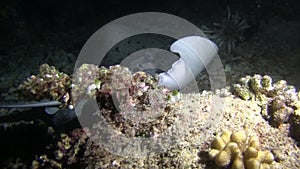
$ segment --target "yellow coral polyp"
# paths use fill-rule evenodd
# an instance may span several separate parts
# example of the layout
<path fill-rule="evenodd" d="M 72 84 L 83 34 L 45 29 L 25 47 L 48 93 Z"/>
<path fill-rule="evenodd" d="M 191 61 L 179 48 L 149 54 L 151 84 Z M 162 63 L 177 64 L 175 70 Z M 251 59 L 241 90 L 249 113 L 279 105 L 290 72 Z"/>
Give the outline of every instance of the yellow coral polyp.
<path fill-rule="evenodd" d="M 231 169 L 244 169 L 245 167 L 244 162 L 242 158 L 236 158 L 233 162 Z"/>
<path fill-rule="evenodd" d="M 239 157 L 242 156 L 242 152 L 241 152 L 239 147 L 237 143 L 233 142 L 229 142 L 224 149 L 226 151 L 230 153 L 233 158 Z"/>
<path fill-rule="evenodd" d="M 250 158 L 252 159 L 246 160 L 245 165 L 246 169 L 260 169 L 260 167 L 261 163 L 256 159 L 254 158 Z"/>
<path fill-rule="evenodd" d="M 251 146 L 247 148 L 244 154 L 244 156 L 246 159 L 255 158 L 258 156 L 258 150 L 256 150 L 253 146 L 252 148 Z"/>
<path fill-rule="evenodd" d="M 268 164 L 263 163 L 260 165 L 260 169 L 271 169 L 271 166 Z"/>
<path fill-rule="evenodd" d="M 210 159 L 214 159 L 220 152 L 220 151 L 215 149 L 211 149 L 208 154 L 209 158 Z"/>
<path fill-rule="evenodd" d="M 259 151 L 258 154 L 257 158 L 261 163 L 265 163 L 270 164 L 274 161 L 274 157 L 272 153 L 268 151 Z"/>
<path fill-rule="evenodd" d="M 221 136 L 221 137 L 225 143 L 229 143 L 230 141 L 230 137 L 232 133 L 233 132 L 231 132 L 227 130 L 225 130 L 225 132 L 224 130 Z"/>
<path fill-rule="evenodd" d="M 269 151 L 264 151 L 260 150 L 259 138 L 255 136 L 248 137 L 248 133 L 247 130 L 243 130 L 232 133 L 228 131 L 223 131 L 220 137 L 216 137 L 211 144 L 212 148 L 208 154 L 210 159 L 214 161 L 217 166 L 222 167 L 227 167 L 231 165 L 231 169 L 255 169 L 270 168 L 274 158 L 273 154 Z"/>
<path fill-rule="evenodd" d="M 231 160 L 231 156 L 230 152 L 226 151 L 221 151 L 215 158 L 215 162 L 217 166 L 222 167 L 228 166 L 230 164 Z"/>
<path fill-rule="evenodd" d="M 245 130 L 242 130 L 234 133 L 232 133 L 231 138 L 230 136 L 231 141 L 235 142 L 239 144 L 244 143 L 247 141 L 247 134 Z"/>
<path fill-rule="evenodd" d="M 225 146 L 226 144 L 221 137 L 216 137 L 213 141 L 211 145 L 211 146 L 213 149 L 222 150 Z"/>
<path fill-rule="evenodd" d="M 249 146 L 250 146 L 256 149 L 257 150 L 261 149 L 260 148 L 259 138 L 255 136 L 251 136 L 253 137 L 250 137 L 249 142 Z"/>

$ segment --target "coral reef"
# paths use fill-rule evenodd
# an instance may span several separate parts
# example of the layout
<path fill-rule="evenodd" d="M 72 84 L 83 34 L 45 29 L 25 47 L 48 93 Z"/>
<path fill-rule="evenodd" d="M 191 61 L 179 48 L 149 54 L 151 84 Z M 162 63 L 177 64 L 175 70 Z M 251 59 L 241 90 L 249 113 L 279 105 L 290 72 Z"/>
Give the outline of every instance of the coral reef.
<path fill-rule="evenodd" d="M 173 92 L 163 87 L 158 86 L 157 78 L 142 72 L 131 73 L 129 69 L 118 65 L 107 68 L 103 67 L 98 68 L 97 66 L 90 64 L 82 64 L 75 72 L 72 79 L 67 75 L 46 64 L 40 66 L 40 72 L 37 76 L 33 75 L 26 81 L 18 87 L 17 92 L 20 96 L 36 100 L 40 100 L 44 98 L 57 100 L 61 102 L 63 107 L 73 108 L 73 104 L 75 104 L 83 99 L 90 98 L 96 99 L 101 109 L 101 114 L 114 126 L 121 126 L 117 129 L 125 133 L 135 131 L 136 135 L 150 135 L 150 131 L 155 127 L 147 122 L 155 123 L 158 130 L 162 130 L 173 122 L 176 114 L 172 113 L 173 109 L 180 96 L 176 91 Z M 152 132 L 154 135 L 159 133 Z"/>
<path fill-rule="evenodd" d="M 57 100 L 61 102 L 63 107 L 73 108 L 72 105 L 83 99 L 90 98 L 96 99 L 101 109 L 99 116 L 104 116 L 110 124 L 114 126 L 123 133 L 144 136 L 156 135 L 167 127 L 175 120 L 176 116 L 175 111 L 180 95 L 177 91 L 171 91 L 163 87 L 158 86 L 158 79 L 144 72 L 137 72 L 132 74 L 129 69 L 118 65 L 107 68 L 103 67 L 98 67 L 91 64 L 82 64 L 75 72 L 72 79 L 67 75 L 48 65 L 45 64 L 40 66 L 40 73 L 34 77 L 34 75 L 18 87 L 17 91 L 20 96 L 36 100 L 40 100 L 45 98 Z"/>
<path fill-rule="evenodd" d="M 98 98 L 101 109 L 99 116 L 104 116 L 109 123 L 122 133 L 129 136 L 143 136 L 147 137 L 157 135 L 169 126 L 173 122 L 176 117 L 176 113 L 173 111 L 176 109 L 179 95 L 176 91 L 173 92 L 163 87 L 158 86 L 157 78 L 143 72 L 137 72 L 133 74 L 126 68 L 116 65 L 118 66 L 112 66 L 107 70 L 106 75 L 101 81 L 101 87 L 99 91 Z"/>
<path fill-rule="evenodd" d="M 211 142 L 211 149 L 208 154 L 210 159 L 214 160 L 215 164 L 220 167 L 226 167 L 231 166 L 232 169 L 252 169 L 271 168 L 271 165 L 274 160 L 273 154 L 269 151 L 262 151 L 260 145 L 258 137 L 254 136 L 249 137 L 246 130 L 236 131 L 238 132 L 223 131 L 222 136 L 218 136 Z"/>
<path fill-rule="evenodd" d="M 62 72 L 61 72 L 54 67 L 47 64 L 44 64 L 40 66 L 39 70 L 39 74 L 35 75 L 33 75 L 21 84 L 19 86 L 16 90 L 17 93 L 19 97 L 23 97 L 23 98 L 36 100 L 49 99 L 57 100 L 61 102 L 63 104 L 68 104 L 70 96 L 70 91 L 69 91 L 71 83 L 71 79 L 70 76 Z"/>
<path fill-rule="evenodd" d="M 227 17 L 223 19 L 220 23 L 213 23 L 214 27 L 215 28 L 210 28 L 204 25 L 201 28 L 204 33 L 211 39 L 219 45 L 221 49 L 225 49 L 225 51 L 229 53 L 229 54 L 233 52 L 236 46 L 236 44 L 244 40 L 244 38 L 245 30 L 250 27 L 247 23 L 247 21 L 241 17 L 237 11 L 233 15 L 229 7 L 227 7 Z"/>
<path fill-rule="evenodd" d="M 157 78 L 143 72 L 131 73 L 129 69 L 118 65 L 107 68 L 84 64 L 73 74 L 72 85 L 67 86 L 66 90 L 69 95 L 68 104 L 73 103 L 73 100 L 80 100 L 86 97 L 96 99 L 100 110 L 91 114 L 95 122 L 90 129 L 73 129 L 67 134 L 53 132 L 50 144 L 45 145 L 46 151 L 37 153 L 31 164 L 31 168 L 212 168 L 217 166 L 221 167 L 242 168 L 269 168 L 275 166 L 279 168 L 292 168 L 299 165 L 295 158 L 298 154 L 292 154 L 292 158 L 287 157 L 287 153 L 298 151 L 298 147 L 293 145 L 294 140 L 279 132 L 278 128 L 271 127 L 259 114 L 265 112 L 264 117 L 269 120 L 272 125 L 289 123 L 296 133 L 299 132 L 299 95 L 293 87 L 287 85 L 286 81 L 280 81 L 272 84 L 272 77 L 259 75 L 243 77 L 238 84 L 234 85 L 233 92 L 245 100 L 237 98 L 224 89 L 214 92 L 219 96 L 225 99 L 225 109 L 214 114 L 210 107 L 216 103 L 212 101 L 213 92 L 203 92 L 200 96 L 193 94 L 182 94 L 177 91 L 171 91 L 157 85 Z M 101 122 L 98 118 L 103 117 L 105 121 L 117 134 L 132 138 L 151 139 L 160 139 L 164 134 L 171 137 L 168 129 L 174 130 L 178 128 L 173 128 L 175 121 L 189 112 L 195 116 L 190 117 L 190 126 L 185 126 L 180 123 L 180 130 L 186 130 L 185 134 L 178 138 L 178 144 L 171 145 L 165 151 L 158 153 L 152 152 L 146 157 L 137 158 L 117 155 L 98 144 L 97 137 L 101 141 L 103 127 Z M 250 128 L 235 132 L 224 131 L 221 136 L 214 138 L 208 155 L 210 139 L 224 127 L 231 131 L 244 125 Z M 280 113 L 282 108 L 294 111 L 288 112 L 288 116 L 273 115 L 275 108 Z M 220 116 L 221 122 L 212 123 L 216 128 L 206 125 L 211 118 L 215 120 L 215 116 Z M 114 143 L 111 137 L 106 142 Z M 35 95 L 31 93 L 31 97 L 36 99 Z M 24 163 L 22 157 L 19 164 Z M 36 92 L 42 96 L 41 92 Z M 195 105 L 200 106 L 195 109 Z M 276 134 L 278 138 L 273 138 Z"/>
<path fill-rule="evenodd" d="M 182 99 L 180 103 L 187 108 L 182 109 L 181 113 L 192 111 L 197 116 L 190 122 L 195 124 L 189 128 L 189 133 L 188 131 L 179 144 L 170 146 L 167 151 L 160 153 L 151 153 L 146 157 L 135 158 L 131 156 L 120 156 L 100 146 L 98 142 L 89 138 L 86 144 L 86 150 L 82 162 L 89 168 L 157 168 L 204 168 L 208 169 L 218 167 L 208 157 L 207 153 L 211 142 L 211 138 L 215 137 L 215 133 L 219 133 L 225 128 L 232 131 L 238 128 L 242 128 L 243 124 L 247 123 L 248 130 L 246 145 L 249 145 L 244 147 L 244 152 L 243 157 L 249 159 L 248 165 L 250 166 L 262 160 L 268 164 L 263 163 L 262 167 L 272 167 L 277 169 L 282 168 L 299 168 L 300 164 L 298 158 L 300 152 L 298 147 L 294 145 L 294 140 L 281 133 L 278 129 L 270 126 L 260 115 L 260 107 L 254 102 L 246 101 L 230 96 L 226 97 L 226 111 L 217 115 L 222 116 L 222 120 L 216 128 L 212 127 L 206 129 L 207 118 L 211 118 L 211 111 L 207 111 L 208 107 L 212 106 L 216 103 L 210 100 L 212 93 L 209 94 L 203 94 L 200 98 L 192 94 L 189 100 Z M 255 160 L 247 157 L 253 157 L 252 152 L 253 148 L 246 151 L 247 147 L 254 147 L 259 147 L 259 156 L 256 156 Z M 235 133 L 243 133 L 234 135 L 232 139 L 238 142 L 244 142 L 239 135 L 243 135 L 244 131 Z M 270 166 L 267 159 L 272 159 L 272 155 L 267 150 L 271 150 L 275 160 Z M 231 136 L 231 132 L 227 132 L 227 139 L 230 140 Z M 204 132 L 209 132 L 209 139 L 205 136 Z M 200 106 L 197 110 L 192 105 L 196 104 Z M 261 157 L 264 153 L 265 157 Z"/>
<path fill-rule="evenodd" d="M 283 80 L 273 83 L 271 77 L 267 75 L 263 76 L 257 74 L 253 76 L 247 76 L 240 79 L 240 84 L 233 84 L 233 92 L 240 97 L 245 100 L 253 100 L 258 101 L 262 109 L 261 113 L 264 118 L 269 121 L 271 125 L 275 127 L 279 127 L 280 125 L 289 123 L 294 134 L 292 135 L 297 135 L 294 139 L 299 140 L 299 124 L 299 110 L 300 108 L 299 93 L 297 93 L 295 87 L 287 84 L 287 82 Z"/>
<path fill-rule="evenodd" d="M 97 96 L 98 90 L 100 89 L 101 81 L 104 80 L 107 70 L 105 67 L 98 68 L 96 65 L 88 64 L 83 64 L 77 69 L 73 75 L 72 84 L 71 86 L 72 90 L 72 97 L 75 102 L 77 101 L 75 100 L 81 99 L 86 97 L 91 98 L 96 98 Z"/>

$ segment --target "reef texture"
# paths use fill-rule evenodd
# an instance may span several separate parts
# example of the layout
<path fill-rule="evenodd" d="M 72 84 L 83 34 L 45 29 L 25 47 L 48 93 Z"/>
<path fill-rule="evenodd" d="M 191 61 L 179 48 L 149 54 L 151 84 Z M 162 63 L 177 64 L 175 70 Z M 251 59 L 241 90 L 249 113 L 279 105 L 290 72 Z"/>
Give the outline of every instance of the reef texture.
<path fill-rule="evenodd" d="M 262 76 L 257 74 L 253 76 L 247 76 L 240 79 L 240 83 L 233 85 L 233 92 L 240 97 L 245 100 L 252 100 L 259 101 L 262 108 L 261 114 L 265 119 L 269 121 L 271 125 L 275 127 L 279 127 L 283 124 L 290 124 L 290 133 L 292 137 L 299 141 L 300 140 L 299 125 L 299 110 L 300 108 L 299 93 L 297 93 L 295 87 L 287 84 L 287 82 L 283 80 L 273 83 L 271 77 L 266 75 Z"/>
<path fill-rule="evenodd" d="M 176 106 L 176 98 L 179 94 L 158 86 L 157 78 L 143 72 L 136 72 L 133 75 L 129 69 L 118 65 L 109 67 L 109 69 L 103 67 L 99 68 L 93 65 L 84 64 L 74 73 L 72 88 L 72 97 L 75 104 L 86 98 L 91 98 L 96 99 L 100 109 L 100 112 L 96 113 L 95 119 L 103 116 L 107 121 L 111 125 L 118 131 L 129 136 L 143 136 L 148 137 L 151 135 L 155 135 L 172 123 L 175 113 L 173 113 Z"/>
<path fill-rule="evenodd" d="M 70 76 L 58 70 L 53 66 L 49 66 L 48 64 L 44 64 L 40 66 L 38 75 L 31 75 L 28 79 L 21 84 L 19 86 L 15 91 L 18 95 L 18 97 L 22 97 L 28 99 L 36 100 L 49 99 L 57 100 L 61 102 L 63 103 L 61 104 L 67 104 L 70 100 L 69 101 L 70 95 L 70 90 L 71 80 Z"/>
<path fill-rule="evenodd" d="M 99 67 L 91 64 L 83 64 L 76 70 L 71 79 L 68 75 L 58 71 L 55 67 L 45 64 L 40 66 L 40 71 L 38 75 L 33 75 L 29 78 L 16 89 L 17 94 L 23 98 L 36 100 L 47 99 L 54 99 L 60 101 L 63 107 L 74 108 L 74 104 L 78 104 L 86 99 L 96 99 L 101 111 L 97 116 L 104 116 L 107 121 L 122 133 L 131 136 L 144 136 L 157 135 L 174 121 L 176 115 L 174 112 L 179 97 L 179 93 L 175 91 L 171 91 L 163 87 L 158 86 L 157 78 L 143 72 L 136 72 L 133 75 L 129 69 L 118 65 L 107 68 L 103 67 Z"/>
<path fill-rule="evenodd" d="M 216 98 L 220 98 L 210 92 L 203 92 L 201 95 L 197 94 L 182 94 L 180 114 L 187 114 L 191 113 L 195 116 L 189 120 L 190 124 L 182 138 L 175 138 L 179 140 L 178 144 L 170 145 L 167 150 L 161 153 L 151 153 L 146 157 L 135 158 L 131 156 L 121 156 L 113 153 L 100 146 L 92 139 L 88 139 L 83 161 L 87 168 L 167 168 L 214 168 L 218 167 L 215 162 L 210 159 L 212 152 L 210 146 L 212 142 L 216 142 L 213 147 L 220 153 L 222 149 L 227 144 L 222 139 L 227 140 L 228 144 L 227 148 L 233 151 L 233 147 L 240 147 L 241 155 L 246 160 L 240 160 L 236 162 L 231 161 L 238 168 L 244 165 L 247 168 L 254 168 L 254 166 L 268 167 L 276 169 L 289 168 L 295 169 L 300 167 L 299 156 L 300 158 L 300 150 L 295 141 L 289 137 L 287 131 L 271 127 L 260 114 L 261 108 L 256 101 L 245 101 L 231 95 L 224 97 L 219 101 L 223 108 L 219 109 Z M 222 138 L 221 143 L 215 141 L 215 133 L 222 133 L 224 129 L 229 130 L 218 138 Z M 247 126 L 247 132 L 245 132 L 245 126 Z M 218 148 L 218 144 L 224 144 Z M 230 148 L 230 144 L 235 146 Z"/>
<path fill-rule="evenodd" d="M 143 136 L 147 137 L 157 135 L 171 124 L 177 114 L 173 112 L 177 104 L 169 100 L 173 93 L 170 91 L 157 85 L 157 79 L 143 72 L 138 72 L 132 75 L 128 69 L 117 66 L 111 68 L 108 74 L 111 75 L 104 83 L 101 87 L 101 94 L 99 98 L 101 101 L 101 113 L 111 125 L 115 126 L 117 130 L 126 135 L 131 136 Z"/>
<path fill-rule="evenodd" d="M 89 98 L 96 98 L 98 93 L 97 91 L 100 89 L 100 86 L 102 82 L 105 78 L 107 73 L 107 68 L 103 67 L 100 68 L 95 65 L 89 64 L 83 64 L 77 69 L 73 75 L 72 84 L 71 89 L 72 87 L 72 97 L 75 102 L 80 99 Z"/>
<path fill-rule="evenodd" d="M 47 146 L 47 151 L 36 156 L 32 163 L 32 168 L 143 168 L 211 168 L 231 166 L 237 168 L 271 167 L 276 169 L 287 168 L 300 168 L 300 150 L 295 139 L 289 137 L 289 127 L 299 131 L 299 117 L 298 94 L 293 87 L 287 85 L 285 81 L 279 81 L 273 85 L 271 77 L 257 75 L 250 77 L 242 78 L 240 84 L 234 85 L 234 93 L 242 98 L 232 95 L 226 90 L 215 93 L 205 91 L 198 93 L 181 94 L 176 91 L 170 91 L 157 85 L 157 78 L 142 72 L 131 73 L 127 68 L 118 65 L 107 68 L 99 68 L 93 65 L 82 65 L 73 76 L 73 82 L 71 86 L 68 79 L 56 82 L 63 85 L 68 84 L 66 91 L 72 90 L 68 103 L 72 100 L 79 101 L 86 98 L 96 98 L 100 111 L 88 112 L 92 117 L 94 122 L 89 129 L 74 129 L 68 134 L 60 133 L 59 137 L 55 136 L 53 143 Z M 106 129 L 103 124 L 108 125 L 117 136 L 124 136 L 125 141 L 129 138 L 143 138 L 155 141 L 160 140 L 175 141 L 167 146 L 161 145 L 159 153 L 154 150 L 145 156 L 137 153 L 133 156 L 123 156 L 108 150 L 112 147 L 102 147 L 101 141 L 111 142 L 117 149 L 120 144 L 113 144 L 120 142 L 124 145 L 130 145 L 126 142 L 113 137 L 104 140 Z M 288 113 L 288 120 L 275 127 L 274 115 L 275 103 L 279 102 L 281 98 L 285 99 L 277 107 L 294 110 Z M 36 92 L 32 93 L 29 86 L 24 88 L 30 95 L 40 94 L 37 99 L 42 99 L 45 93 L 51 98 L 50 92 Z M 26 84 L 32 84 L 33 87 L 38 86 L 40 81 L 28 80 Z M 63 99 L 64 94 L 59 93 L 56 98 Z M 45 65 L 46 70 L 56 70 Z M 220 137 L 215 137 L 216 133 L 223 133 Z M 131 142 L 132 146 L 140 142 Z M 21 164 L 22 160 L 15 158 Z M 279 101 L 275 98 L 280 97 Z"/>

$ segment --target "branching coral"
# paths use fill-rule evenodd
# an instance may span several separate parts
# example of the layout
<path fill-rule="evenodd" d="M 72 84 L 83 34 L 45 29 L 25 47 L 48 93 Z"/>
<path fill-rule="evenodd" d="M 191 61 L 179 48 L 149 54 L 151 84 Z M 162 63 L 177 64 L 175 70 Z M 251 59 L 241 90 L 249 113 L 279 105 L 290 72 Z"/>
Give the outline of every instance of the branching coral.
<path fill-rule="evenodd" d="M 214 41 L 219 45 L 221 49 L 225 49 L 228 53 L 232 53 L 235 48 L 237 43 L 243 41 L 244 39 L 244 34 L 246 29 L 250 27 L 247 23 L 246 20 L 241 17 L 237 11 L 233 15 L 229 7 L 227 7 L 227 17 L 223 19 L 220 23 L 213 23 L 214 27 L 215 28 L 208 28 L 208 27 L 204 25 L 201 27 L 203 31 L 208 37 Z"/>
<path fill-rule="evenodd" d="M 262 151 L 260 147 L 259 138 L 255 136 L 249 137 L 246 130 L 242 130 L 236 132 L 224 131 L 221 136 L 216 137 L 211 144 L 211 149 L 209 152 L 209 158 L 214 160 L 216 165 L 220 167 L 226 167 L 231 166 L 232 169 L 253 169 L 270 168 L 270 166 L 274 160 L 273 154 L 269 151 Z"/>

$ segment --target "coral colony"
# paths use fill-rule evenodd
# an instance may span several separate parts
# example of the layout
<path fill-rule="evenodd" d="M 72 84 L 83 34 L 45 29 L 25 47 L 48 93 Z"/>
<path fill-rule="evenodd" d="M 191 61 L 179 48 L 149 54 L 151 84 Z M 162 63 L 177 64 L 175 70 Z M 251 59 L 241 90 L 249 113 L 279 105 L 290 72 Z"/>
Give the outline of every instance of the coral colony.
<path fill-rule="evenodd" d="M 211 149 L 208 154 L 210 159 L 214 160 L 215 164 L 220 167 L 226 167 L 230 165 L 232 169 L 251 169 L 270 168 L 270 164 L 274 161 L 274 155 L 269 151 L 262 151 L 260 145 L 258 137 L 254 136 L 249 137 L 247 130 L 243 130 L 235 132 L 225 131 L 219 136 L 214 139 L 211 144 Z"/>
<path fill-rule="evenodd" d="M 300 114 L 299 112 L 300 108 L 300 104 L 299 93 L 297 93 L 295 87 L 291 85 L 288 85 L 286 81 L 282 80 L 272 84 L 272 78 L 266 75 L 264 76 L 257 74 L 253 76 L 247 76 L 240 79 L 240 84 L 233 84 L 233 92 L 238 96 L 245 100 L 254 100 L 259 101 L 262 111 L 261 113 L 264 118 L 269 121 L 270 124 L 275 127 L 278 127 L 283 124 L 290 124 L 293 129 L 294 133 L 290 134 L 298 141 L 300 133 L 298 129 L 300 125 Z"/>

